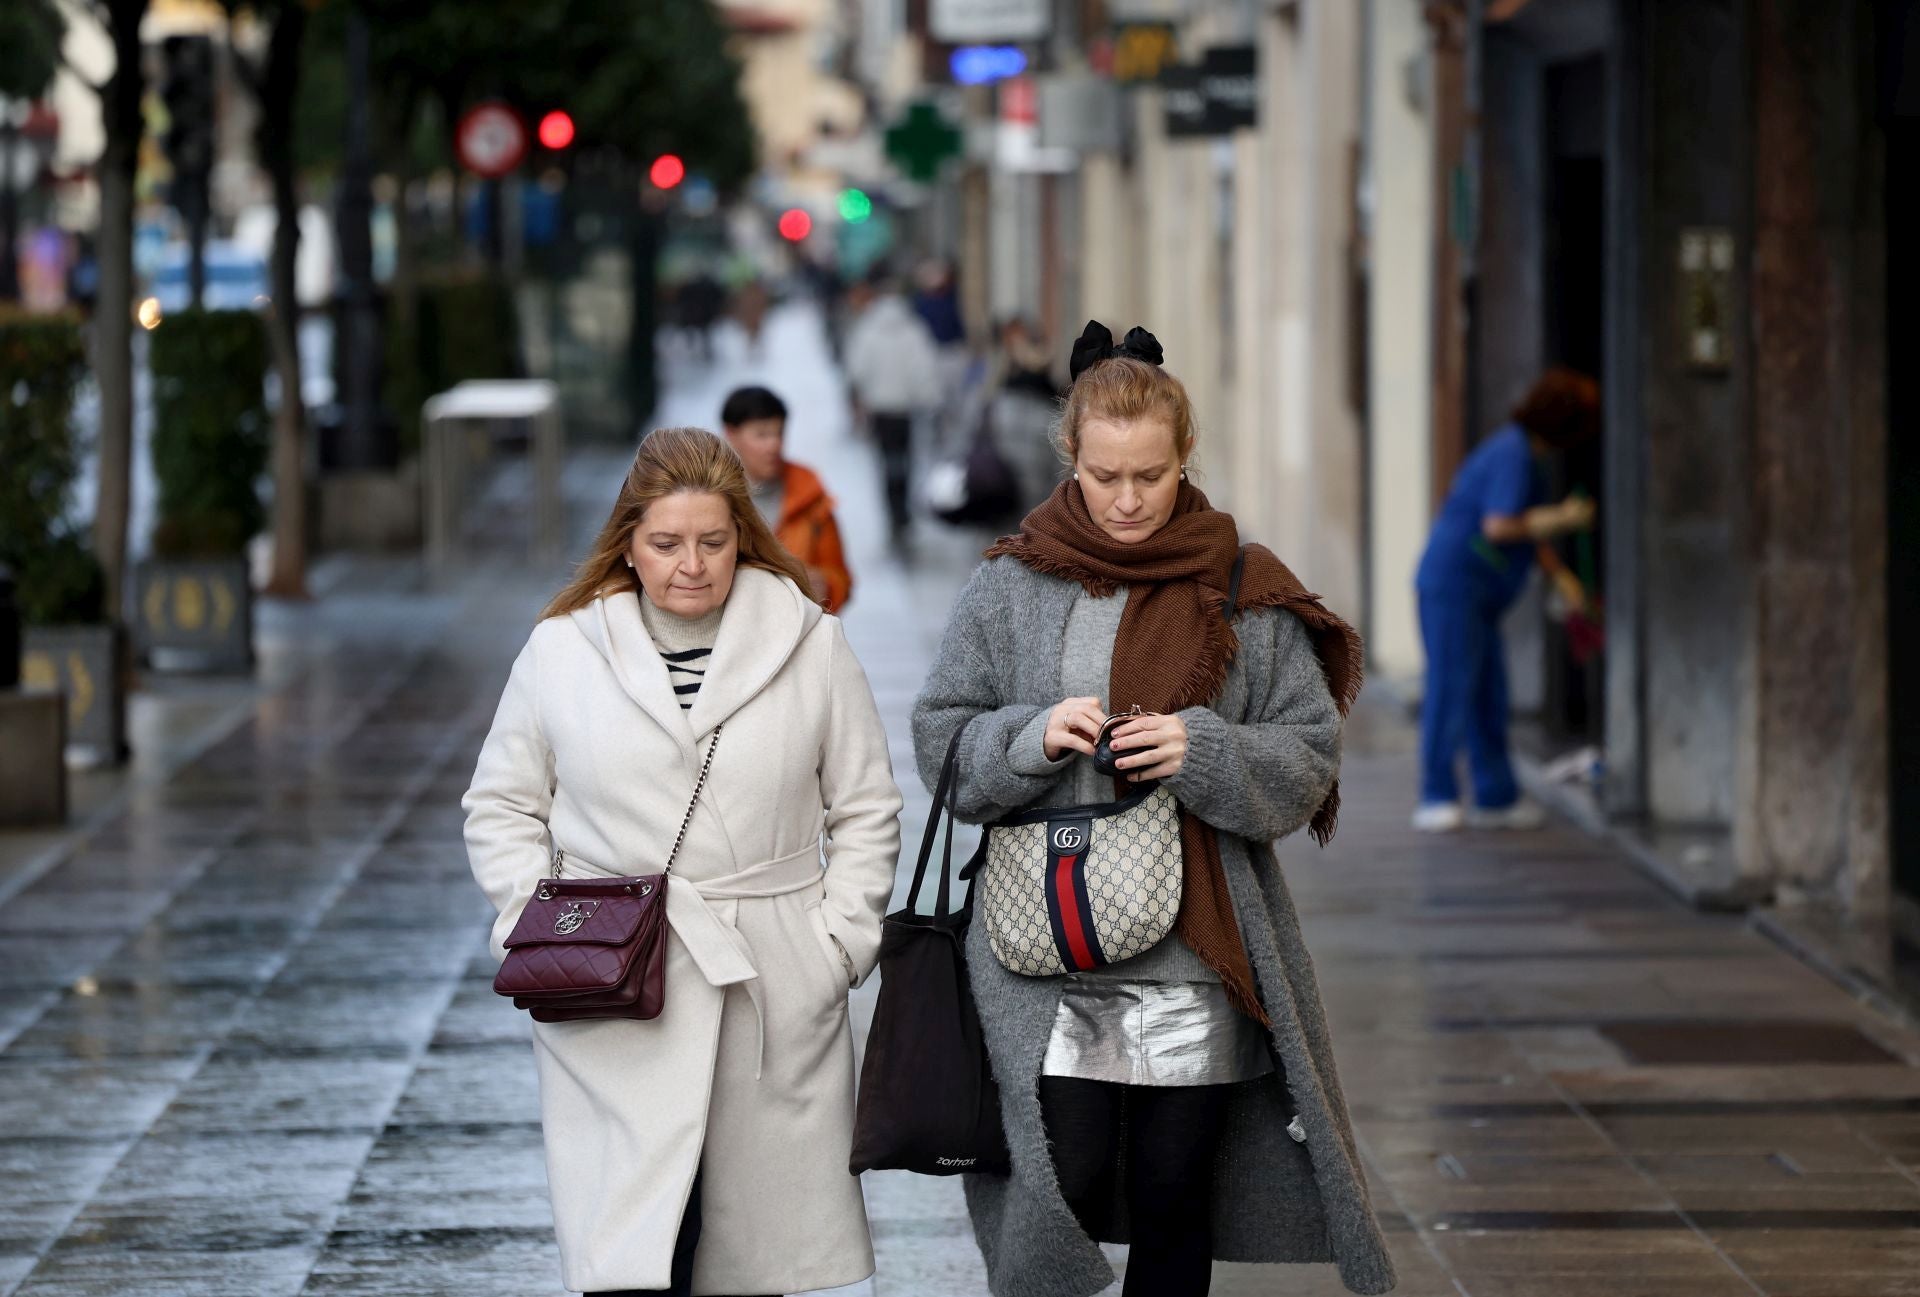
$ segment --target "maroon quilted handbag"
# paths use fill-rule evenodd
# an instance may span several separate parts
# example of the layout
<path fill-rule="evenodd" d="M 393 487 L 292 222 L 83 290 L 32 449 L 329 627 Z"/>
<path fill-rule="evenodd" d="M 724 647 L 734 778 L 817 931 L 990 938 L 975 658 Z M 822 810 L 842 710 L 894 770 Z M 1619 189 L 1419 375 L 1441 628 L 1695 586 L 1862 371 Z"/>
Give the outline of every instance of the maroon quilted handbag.
<path fill-rule="evenodd" d="M 663 1011 L 667 935 L 666 898 L 670 874 L 711 767 L 721 728 L 716 727 L 691 798 L 662 872 L 652 875 L 569 879 L 561 877 L 565 852 L 555 851 L 551 878 L 543 879 L 506 940 L 507 956 L 494 981 L 494 990 L 543 1023 L 602 1018 L 653 1019 Z"/>

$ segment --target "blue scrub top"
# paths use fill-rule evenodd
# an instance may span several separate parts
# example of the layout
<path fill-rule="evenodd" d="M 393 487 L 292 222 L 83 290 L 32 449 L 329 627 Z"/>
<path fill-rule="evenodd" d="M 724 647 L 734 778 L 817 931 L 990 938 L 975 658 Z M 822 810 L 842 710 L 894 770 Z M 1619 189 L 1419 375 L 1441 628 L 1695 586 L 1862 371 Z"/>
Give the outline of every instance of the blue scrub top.
<path fill-rule="evenodd" d="M 1416 587 L 1427 594 L 1476 595 L 1504 608 L 1522 591 L 1535 553 L 1531 541 L 1498 545 L 1486 540 L 1481 529 L 1487 515 L 1518 516 L 1543 501 L 1544 483 L 1523 428 L 1508 422 L 1482 441 L 1463 462 L 1435 521 L 1416 579 Z"/>

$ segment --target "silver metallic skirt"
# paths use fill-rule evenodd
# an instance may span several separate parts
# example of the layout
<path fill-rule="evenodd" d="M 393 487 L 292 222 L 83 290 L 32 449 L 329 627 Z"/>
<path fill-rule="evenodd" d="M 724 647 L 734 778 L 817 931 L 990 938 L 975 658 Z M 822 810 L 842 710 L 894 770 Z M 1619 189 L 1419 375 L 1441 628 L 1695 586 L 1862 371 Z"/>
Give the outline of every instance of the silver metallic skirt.
<path fill-rule="evenodd" d="M 1069 976 L 1056 1016 L 1042 1070 L 1042 1075 L 1148 1086 L 1184 1086 L 1233 1083 L 1255 1079 L 1275 1070 L 1262 1026 L 1232 1007 L 1222 984 L 1201 982 L 1164 982 Z"/>

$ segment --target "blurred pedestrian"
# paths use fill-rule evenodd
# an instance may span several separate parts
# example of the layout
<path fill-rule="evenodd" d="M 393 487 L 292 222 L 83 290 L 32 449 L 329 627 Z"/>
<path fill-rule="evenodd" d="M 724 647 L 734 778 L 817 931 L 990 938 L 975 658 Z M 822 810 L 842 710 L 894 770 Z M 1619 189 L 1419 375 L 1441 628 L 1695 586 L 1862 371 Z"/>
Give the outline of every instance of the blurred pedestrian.
<path fill-rule="evenodd" d="M 1137 857 L 1139 906 L 1094 918 L 1078 881 L 1061 885 L 1036 940 L 1076 974 L 1028 976 L 1001 962 L 991 935 L 1002 899 L 990 885 L 976 896 L 967 960 L 1012 1152 L 1012 1176 L 969 1176 L 967 1201 L 993 1292 L 1049 1297 L 1102 1290 L 1114 1277 L 1096 1242 L 1130 1239 L 1126 1297 L 1206 1294 L 1212 1258 L 1267 1262 L 1336 1261 L 1349 1288 L 1375 1294 L 1393 1286 L 1392 1262 L 1370 1206 L 1300 925 L 1269 844 L 1306 826 L 1322 843 L 1334 832 L 1343 713 L 1360 686 L 1360 640 L 1262 546 L 1241 547 L 1237 525 L 1185 479 L 1195 437 L 1191 402 L 1151 334 L 1135 328 L 1120 345 L 1093 323 L 1076 345 L 1061 435 L 1074 475 L 992 550 L 959 598 L 912 718 L 918 769 L 931 788 L 958 730 L 958 816 L 990 823 L 1018 813 L 1045 823 L 1043 871 L 1073 873 L 1102 821 L 1166 790 L 1176 802 L 1172 827 L 1129 837 Z M 1178 885 L 1178 918 L 1164 939 L 1129 960 L 1104 965 L 1086 938 L 1093 927 L 1168 922 L 1159 900 Z M 1103 774 L 1093 758 L 1103 729 L 1120 773 Z"/>
<path fill-rule="evenodd" d="M 99 263 L 94 239 L 90 234 L 82 233 L 77 236 L 73 258 L 67 274 L 67 294 L 71 303 L 89 318 L 93 315 L 98 294 L 99 274 Z"/>
<path fill-rule="evenodd" d="M 806 567 L 813 593 L 830 613 L 837 613 L 847 602 L 852 584 L 832 501 L 814 470 L 785 458 L 783 448 L 788 411 L 784 402 L 766 387 L 750 386 L 732 391 L 723 404 L 721 418 L 727 440 L 742 460 L 756 507 L 784 547 Z"/>
<path fill-rule="evenodd" d="M 1038 504 L 1052 493 L 1064 474 L 1066 467 L 1053 441 L 1052 430 L 1058 411 L 1059 390 L 1052 375 L 1050 359 L 1035 327 L 1017 314 L 1002 321 L 996 332 L 997 348 L 988 382 L 992 392 L 988 413 L 998 448 L 1020 482 L 1023 510 Z"/>
<path fill-rule="evenodd" d="M 1589 440 L 1599 429 L 1599 395 L 1594 379 L 1557 366 L 1540 378 L 1504 424 L 1480 443 L 1461 465 L 1433 527 L 1415 579 L 1427 665 L 1421 720 L 1422 786 L 1412 825 L 1423 832 L 1446 832 L 1464 827 L 1537 828 L 1544 818 L 1538 807 L 1521 799 L 1509 756 L 1509 701 L 1500 620 L 1524 589 L 1536 544 L 1593 526 L 1593 500 L 1576 493 L 1556 504 L 1544 504 L 1546 459 Z M 1455 762 L 1464 745 L 1472 777 L 1474 804 L 1469 811 L 1460 804 Z"/>
<path fill-rule="evenodd" d="M 713 331 L 726 306 L 726 291 L 717 276 L 702 267 L 679 287 L 676 300 L 677 322 L 682 332 L 690 338 L 695 353 L 702 363 L 711 363 L 714 357 Z"/>
<path fill-rule="evenodd" d="M 937 347 L 943 350 L 957 346 L 964 347 L 966 332 L 959 305 L 956 275 L 951 264 L 942 259 L 934 258 L 922 262 L 915 274 L 916 288 L 913 300 L 914 308 L 926 325 Z"/>
<path fill-rule="evenodd" d="M 957 275 L 951 262 L 941 258 L 928 258 L 920 263 L 914 277 L 913 305 L 933 340 L 938 361 L 941 389 L 938 407 L 944 419 L 956 414 L 970 365 L 973 361 L 959 299 Z M 950 449 L 955 429 L 946 425 L 938 430 L 940 445 Z"/>
<path fill-rule="evenodd" d="M 532 1023 L 549 1183 L 566 1289 L 583 1293 L 778 1294 L 841 1287 L 873 1274 L 872 1248 L 858 1180 L 846 1174 L 853 1122 L 853 1059 L 846 996 L 874 967 L 897 857 L 899 797 L 873 695 L 839 624 L 806 593 L 807 574 L 779 545 L 754 506 L 739 459 L 721 439 L 698 429 L 665 429 L 644 439 L 590 556 L 550 604 L 515 662 L 463 804 L 471 869 L 500 914 L 491 937 L 495 957 L 542 879 L 657 874 L 678 831 L 685 835 L 666 887 L 665 1011 L 653 1018 Z"/>
<path fill-rule="evenodd" d="M 749 280 L 735 291 L 731 312 L 745 335 L 748 358 L 757 358 L 761 353 L 761 344 L 766 318 L 771 305 L 771 297 L 763 281 L 756 277 Z"/>
<path fill-rule="evenodd" d="M 845 366 L 854 401 L 856 419 L 865 422 L 879 450 L 891 539 L 897 550 L 910 545 L 912 469 L 914 416 L 938 408 L 944 392 L 935 343 L 925 324 L 901 295 L 897 283 L 881 275 L 871 284 L 870 293 L 852 294 L 852 300 L 866 302 L 849 328 Z"/>

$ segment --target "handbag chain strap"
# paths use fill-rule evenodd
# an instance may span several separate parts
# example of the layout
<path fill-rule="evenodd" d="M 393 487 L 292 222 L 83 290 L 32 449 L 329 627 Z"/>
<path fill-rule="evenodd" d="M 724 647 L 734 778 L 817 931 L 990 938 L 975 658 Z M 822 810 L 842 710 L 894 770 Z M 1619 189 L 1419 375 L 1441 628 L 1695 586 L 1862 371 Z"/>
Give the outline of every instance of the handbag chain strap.
<path fill-rule="evenodd" d="M 693 793 L 662 872 L 669 875 L 690 824 L 709 773 L 718 744 L 723 726 L 717 724 L 697 778 Z"/>
<path fill-rule="evenodd" d="M 662 871 L 663 874 L 670 874 L 689 827 L 708 776 L 724 725 L 716 725 L 706 755 L 698 774 L 693 792 Z M 561 877 L 564 851 L 556 851 L 552 860 L 551 876 L 556 879 Z"/>

